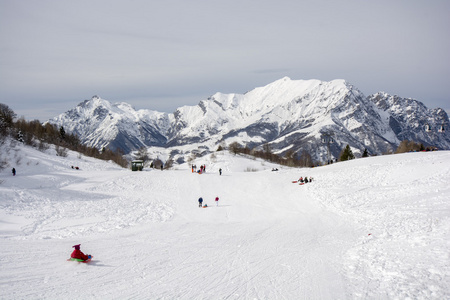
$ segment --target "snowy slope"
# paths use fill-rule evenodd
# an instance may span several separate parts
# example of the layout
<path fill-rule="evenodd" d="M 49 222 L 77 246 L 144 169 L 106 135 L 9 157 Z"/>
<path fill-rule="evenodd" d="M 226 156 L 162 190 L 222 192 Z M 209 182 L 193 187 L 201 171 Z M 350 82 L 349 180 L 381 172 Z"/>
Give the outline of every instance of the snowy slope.
<path fill-rule="evenodd" d="M 206 164 L 206 174 L 193 174 L 188 166 L 182 165 L 173 170 L 133 172 L 70 152 L 67 158 L 57 157 L 52 149 L 45 153 L 18 145 L 12 151 L 2 144 L 1 159 L 10 163 L 0 174 L 0 234 L 2 255 L 0 259 L 0 287 L 2 299 L 44 298 L 49 299 L 257 299 L 448 299 L 450 230 L 450 152 L 414 153 L 366 158 L 310 169 L 292 169 L 280 167 L 278 172 L 271 171 L 276 165 L 219 152 L 195 161 L 197 165 Z M 95 256 L 91 264 L 80 264 L 66 261 L 72 251 L 71 246 L 79 243 L 82 251 Z M 314 182 L 301 186 L 291 182 L 302 176 L 314 176 Z M 210 208 L 198 208 L 197 200 L 201 195 Z M 14 178 L 9 171 L 14 165 L 18 174 Z M 213 203 L 216 196 L 220 197 L 219 207 Z M 218 168 L 223 168 L 223 175 L 219 177 Z"/>

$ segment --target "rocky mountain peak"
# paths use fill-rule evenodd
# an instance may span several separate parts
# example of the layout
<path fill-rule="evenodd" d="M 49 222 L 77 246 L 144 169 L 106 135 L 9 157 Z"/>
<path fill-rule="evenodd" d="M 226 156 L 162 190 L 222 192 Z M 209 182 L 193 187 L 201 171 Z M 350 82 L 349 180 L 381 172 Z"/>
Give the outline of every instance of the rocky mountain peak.
<path fill-rule="evenodd" d="M 172 114 L 163 113 L 147 110 L 136 111 L 132 106 L 124 102 L 113 104 L 97 96 L 83 102 L 73 109 L 48 122 L 63 126 L 68 130 L 79 134 L 83 142 L 100 148 L 106 146 L 115 149 L 120 148 L 126 153 L 144 147 L 158 147 L 178 156 L 180 162 L 194 150 L 214 151 L 219 144 L 230 144 L 234 141 L 251 148 L 269 144 L 273 152 L 281 154 L 289 150 L 299 153 L 307 150 L 316 160 L 327 161 L 327 148 L 322 142 L 323 132 L 332 132 L 334 142 L 330 149 L 332 158 L 336 158 L 343 147 L 349 144 L 357 155 L 366 148 L 373 154 L 380 154 L 394 150 L 401 141 L 406 139 L 450 150 L 450 138 L 446 132 L 439 134 L 425 132 L 424 127 L 426 123 L 434 127 L 441 123 L 448 127 L 448 117 L 444 110 L 438 109 L 431 110 L 417 100 L 392 96 L 382 92 L 367 97 L 353 85 L 341 79 L 329 81 L 311 80 L 293 80 L 288 77 L 284 77 L 265 86 L 255 88 L 244 94 L 229 94 L 217 93 L 207 99 L 201 100 L 198 105 L 180 107 Z"/>

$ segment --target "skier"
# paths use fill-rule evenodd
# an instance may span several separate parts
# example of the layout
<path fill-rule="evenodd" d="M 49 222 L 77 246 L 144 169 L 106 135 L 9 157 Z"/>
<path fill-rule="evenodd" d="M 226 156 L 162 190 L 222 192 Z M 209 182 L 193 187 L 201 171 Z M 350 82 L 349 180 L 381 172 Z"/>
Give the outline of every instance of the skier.
<path fill-rule="evenodd" d="M 15 168 L 12 168 L 12 173 L 14 177 L 16 175 L 16 171 Z"/>
<path fill-rule="evenodd" d="M 198 200 L 199 204 L 199 207 L 202 207 L 203 200 L 201 196 Z"/>
<path fill-rule="evenodd" d="M 219 174 L 222 175 L 222 169 L 220 167 L 219 172 Z"/>
<path fill-rule="evenodd" d="M 220 197 L 217 197 L 215 198 L 216 206 L 218 206 L 219 198 Z"/>
<path fill-rule="evenodd" d="M 75 245 L 72 247 L 76 249 L 72 252 L 71 257 L 73 259 L 87 261 L 85 260 L 91 259 L 91 255 L 86 255 L 81 251 L 80 250 L 80 244 L 76 245 Z"/>

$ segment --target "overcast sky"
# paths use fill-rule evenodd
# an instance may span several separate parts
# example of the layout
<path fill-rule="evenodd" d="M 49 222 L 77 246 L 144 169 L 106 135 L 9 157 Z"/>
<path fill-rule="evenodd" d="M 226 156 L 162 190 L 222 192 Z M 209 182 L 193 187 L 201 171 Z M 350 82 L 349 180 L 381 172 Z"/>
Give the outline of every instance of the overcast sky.
<path fill-rule="evenodd" d="M 126 101 L 136 108 L 170 112 L 183 105 L 194 105 L 216 92 L 231 93 L 243 93 L 286 76 L 294 79 L 347 80 L 367 95 L 380 91 L 420 100 L 430 108 L 441 107 L 450 111 L 450 0 L 375 0 L 254 0 L 201 1 L 195 0 L 75 0 L 0 0 L 0 101 L 28 120 L 37 119 L 43 121 L 73 108 L 82 101 L 96 95 L 113 102 Z"/>

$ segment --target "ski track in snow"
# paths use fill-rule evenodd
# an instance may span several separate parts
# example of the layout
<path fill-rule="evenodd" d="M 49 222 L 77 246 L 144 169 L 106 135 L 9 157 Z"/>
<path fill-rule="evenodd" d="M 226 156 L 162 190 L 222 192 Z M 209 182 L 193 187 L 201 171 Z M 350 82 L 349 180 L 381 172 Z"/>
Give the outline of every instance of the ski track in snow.
<path fill-rule="evenodd" d="M 312 169 L 293 169 L 278 167 L 280 172 L 271 172 L 273 165 L 221 152 L 213 159 L 206 157 L 197 160 L 196 165 L 207 163 L 207 174 L 192 174 L 188 167 L 167 171 L 152 170 L 133 172 L 115 167 L 111 164 L 70 154 L 68 158 L 62 158 L 23 148 L 25 156 L 14 179 L 5 169 L 0 174 L 0 234 L 2 255 L 0 259 L 0 299 L 44 298 L 49 299 L 368 299 L 442 299 L 449 298 L 448 283 L 450 279 L 449 264 L 450 198 L 450 152 L 417 153 L 360 159 Z M 80 243 L 84 253 L 95 255 L 90 264 L 67 262 L 72 245 Z M 315 181 L 302 186 L 291 183 L 301 176 L 313 176 Z M 198 208 L 197 199 L 201 196 L 210 207 Z M 219 207 L 214 204 L 215 196 L 220 196 Z M 79 165 L 81 170 L 72 170 L 70 165 Z M 218 168 L 223 168 L 223 176 L 218 175 Z"/>

